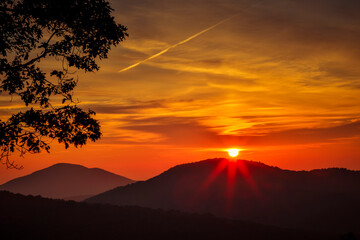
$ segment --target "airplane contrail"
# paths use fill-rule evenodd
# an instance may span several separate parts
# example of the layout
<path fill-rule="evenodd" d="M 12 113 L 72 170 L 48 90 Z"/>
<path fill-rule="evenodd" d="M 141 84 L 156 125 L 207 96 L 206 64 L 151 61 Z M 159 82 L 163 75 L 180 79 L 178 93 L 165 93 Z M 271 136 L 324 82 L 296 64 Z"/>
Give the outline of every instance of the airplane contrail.
<path fill-rule="evenodd" d="M 214 25 L 207 28 L 199 32 L 180 42 L 168 47 L 160 52 L 153 55 L 149 57 L 130 66 L 118 71 L 119 72 L 123 72 L 133 68 L 145 62 L 155 58 L 165 53 L 171 49 L 183 44 L 193 39 L 210 30 L 227 21 L 239 14 L 236 14 L 219 22 Z"/>

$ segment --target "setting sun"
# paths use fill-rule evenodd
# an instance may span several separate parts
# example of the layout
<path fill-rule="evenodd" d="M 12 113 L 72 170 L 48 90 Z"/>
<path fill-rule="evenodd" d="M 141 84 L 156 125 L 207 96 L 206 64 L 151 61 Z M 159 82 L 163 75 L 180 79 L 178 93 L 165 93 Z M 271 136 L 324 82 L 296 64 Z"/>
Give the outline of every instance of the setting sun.
<path fill-rule="evenodd" d="M 240 149 L 227 149 L 226 151 L 228 152 L 229 156 L 234 157 L 238 156 Z"/>

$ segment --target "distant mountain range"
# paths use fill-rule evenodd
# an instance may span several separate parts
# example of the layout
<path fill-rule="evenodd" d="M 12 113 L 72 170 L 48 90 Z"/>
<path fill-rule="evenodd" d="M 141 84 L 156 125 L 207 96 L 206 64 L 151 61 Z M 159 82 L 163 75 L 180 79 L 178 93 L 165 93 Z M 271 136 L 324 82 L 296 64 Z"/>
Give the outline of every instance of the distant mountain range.
<path fill-rule="evenodd" d="M 174 209 L 188 212 L 211 213 L 218 216 L 286 227 L 338 232 L 360 232 L 360 172 L 336 168 L 306 171 L 291 171 L 265 165 L 261 163 L 242 160 L 235 162 L 224 159 L 211 159 L 204 161 L 176 166 L 161 174 L 151 179 L 117 188 L 90 198 L 85 202 L 94 203 L 106 203 L 118 205 L 134 205 L 146 207 L 166 209 Z"/>
<path fill-rule="evenodd" d="M 0 186 L 0 190 L 6 190 L 15 193 L 19 193 L 27 195 L 40 195 L 44 197 L 80 201 L 84 199 L 111 189 L 118 186 L 126 185 L 135 181 L 98 168 L 89 168 L 79 165 L 64 163 L 58 163 L 47 168 L 40 170 L 28 175 L 14 179 Z"/>
<path fill-rule="evenodd" d="M 71 201 L 55 200 L 23 195 L 0 191 L 0 225 L 1 239 L 30 239 L 75 240 L 84 239 L 88 240 L 111 239 L 142 240 L 146 239 L 167 240 L 236 240 L 241 239 L 250 240 L 341 240 L 341 234 L 324 233 L 312 231 L 305 231 L 293 229 L 285 229 L 253 223 L 216 218 L 210 215 L 188 214 L 175 211 L 166 211 L 150 209 L 139 207 L 120 207 L 116 206 L 81 203 Z"/>

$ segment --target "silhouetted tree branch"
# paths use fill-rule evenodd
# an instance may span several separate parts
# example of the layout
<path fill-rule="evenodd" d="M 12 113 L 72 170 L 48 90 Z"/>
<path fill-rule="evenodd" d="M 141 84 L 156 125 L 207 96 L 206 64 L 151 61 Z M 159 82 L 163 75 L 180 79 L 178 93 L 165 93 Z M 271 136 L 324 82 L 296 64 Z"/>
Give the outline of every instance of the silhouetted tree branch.
<path fill-rule="evenodd" d="M 72 144 L 76 147 L 84 145 L 88 140 L 95 141 L 101 137 L 99 122 L 92 117 L 96 114 L 91 110 L 85 111 L 78 107 L 72 98 L 74 89 L 77 84 L 77 79 L 71 76 L 70 68 L 83 70 L 87 72 L 97 71 L 99 67 L 96 61 L 107 57 L 112 46 L 116 46 L 128 36 L 126 27 L 115 22 L 112 14 L 112 9 L 107 1 L 103 0 L 7 0 L 0 0 L 0 93 L 19 96 L 28 110 L 14 114 L 6 121 L 0 120 L 0 161 L 9 168 L 20 168 L 10 157 L 17 150 L 22 157 L 25 153 L 38 153 L 42 150 L 49 151 L 51 141 L 56 140 L 67 148 Z M 58 60 L 61 66 L 57 69 L 45 71 L 38 66 L 40 62 L 50 58 Z M 55 107 L 51 104 L 56 96 L 60 96 L 61 104 Z"/>

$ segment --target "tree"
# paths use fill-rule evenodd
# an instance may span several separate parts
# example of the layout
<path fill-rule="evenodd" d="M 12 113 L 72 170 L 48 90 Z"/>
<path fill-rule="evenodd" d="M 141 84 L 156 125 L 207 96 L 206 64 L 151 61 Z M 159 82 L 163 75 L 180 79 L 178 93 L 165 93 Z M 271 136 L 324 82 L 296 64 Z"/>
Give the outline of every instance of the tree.
<path fill-rule="evenodd" d="M 112 46 L 116 46 L 128 36 L 126 27 L 115 22 L 114 18 L 111 14 L 113 10 L 107 1 L 101 0 L 0 0 L 0 94 L 17 95 L 25 105 L 27 110 L 16 113 L 5 121 L 0 121 L 0 162 L 10 168 L 20 168 L 10 157 L 17 150 L 22 157 L 25 153 L 38 153 L 44 150 L 49 152 L 51 141 L 56 140 L 67 148 L 71 145 L 77 147 L 86 144 L 88 140 L 95 141 L 101 137 L 100 126 L 99 122 L 94 118 L 95 112 L 82 110 L 73 100 L 73 91 L 77 84 L 77 80 L 74 76 L 73 70 L 83 70 L 87 72 L 93 72 L 99 69 L 97 61 L 107 57 Z M 39 65 L 44 60 L 57 60 L 60 68 L 47 70 Z"/>

